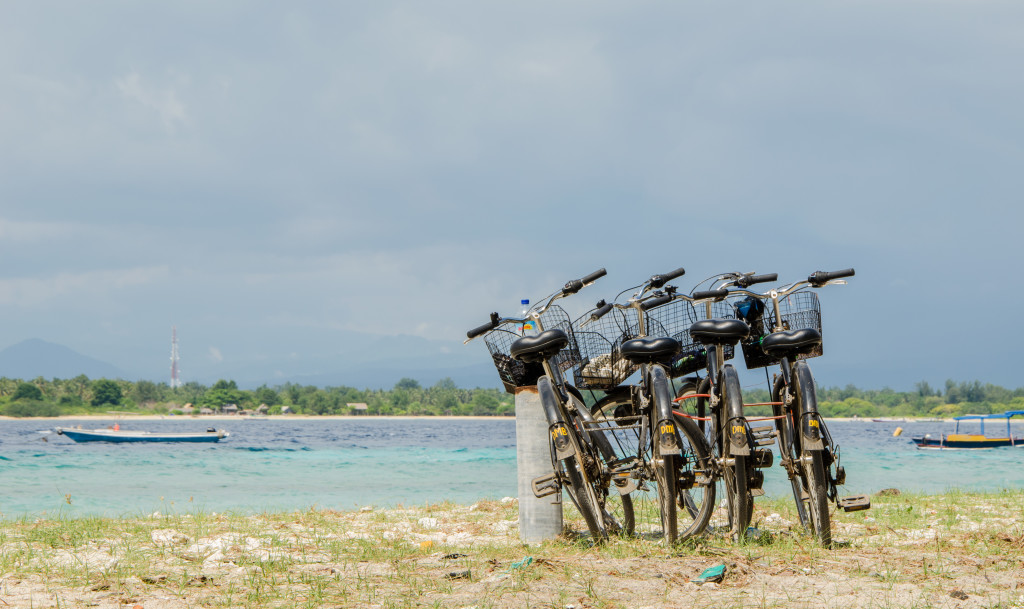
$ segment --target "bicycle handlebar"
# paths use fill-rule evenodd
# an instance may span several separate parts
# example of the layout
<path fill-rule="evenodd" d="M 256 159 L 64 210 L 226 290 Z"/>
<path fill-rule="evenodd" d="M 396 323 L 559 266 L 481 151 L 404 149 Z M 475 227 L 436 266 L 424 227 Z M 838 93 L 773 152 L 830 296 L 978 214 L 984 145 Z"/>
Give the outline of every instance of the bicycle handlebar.
<path fill-rule="evenodd" d="M 674 299 L 674 295 L 662 295 L 642 302 L 640 306 L 645 311 L 655 308 L 668 303 Z"/>
<path fill-rule="evenodd" d="M 778 273 L 772 273 L 770 274 L 743 276 L 735 282 L 737 286 L 745 288 L 758 283 L 776 281 L 778 277 Z"/>
<path fill-rule="evenodd" d="M 681 267 L 669 273 L 656 275 L 652 276 L 648 283 L 649 287 L 655 289 L 661 288 L 670 281 L 685 274 L 685 269 Z"/>
<path fill-rule="evenodd" d="M 820 287 L 824 285 L 830 280 L 854 276 L 856 271 L 852 268 L 842 270 L 829 272 L 821 271 L 817 271 L 808 277 L 807 282 L 814 287 Z"/>
<path fill-rule="evenodd" d="M 482 325 L 467 332 L 468 339 L 472 339 L 492 330 L 500 324 L 501 318 L 497 312 L 492 312 L 490 322 Z"/>
<path fill-rule="evenodd" d="M 552 294 L 541 301 L 546 303 L 541 306 L 536 306 L 529 311 L 524 318 L 503 318 L 497 312 L 492 313 L 489 322 L 467 332 L 467 339 L 465 343 L 490 331 L 505 323 L 521 323 L 532 319 L 539 320 L 541 316 L 555 300 L 576 293 L 584 287 L 591 284 L 598 279 L 606 274 L 606 270 L 602 268 L 579 279 L 575 279 L 566 283 L 562 289 Z"/>
<path fill-rule="evenodd" d="M 561 292 L 563 296 L 577 293 L 581 289 L 607 274 L 606 269 L 602 268 L 580 279 L 575 279 L 566 283 Z"/>
<path fill-rule="evenodd" d="M 597 309 L 591 314 L 590 321 L 595 321 L 602 317 L 606 314 L 614 307 L 613 303 L 605 303 L 602 299 L 597 305 Z"/>
<path fill-rule="evenodd" d="M 689 298 L 695 301 L 714 298 L 715 299 L 723 298 L 729 296 L 729 291 L 723 287 L 719 289 L 694 292 Z"/>

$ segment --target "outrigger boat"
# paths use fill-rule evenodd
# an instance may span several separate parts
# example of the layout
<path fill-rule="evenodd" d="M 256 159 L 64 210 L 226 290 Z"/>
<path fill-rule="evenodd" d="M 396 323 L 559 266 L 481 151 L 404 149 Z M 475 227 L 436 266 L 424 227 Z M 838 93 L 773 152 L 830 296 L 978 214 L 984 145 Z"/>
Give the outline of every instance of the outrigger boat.
<path fill-rule="evenodd" d="M 1024 437 L 1014 437 L 1010 428 L 1010 420 L 1015 416 L 1024 416 L 1024 409 L 996 414 L 982 415 L 966 415 L 954 418 L 956 425 L 953 434 L 945 434 L 938 438 L 933 438 L 928 434 L 922 437 L 916 437 L 911 439 L 920 449 L 984 449 L 1008 446 L 1013 447 L 1024 447 Z M 998 420 L 1006 420 L 1006 437 L 987 437 L 984 430 L 985 421 Z M 959 429 L 961 421 L 980 421 L 980 433 L 975 434 L 959 433 Z"/>
<path fill-rule="evenodd" d="M 57 427 L 55 430 L 58 435 L 64 435 L 76 442 L 201 442 L 216 442 L 231 435 L 227 431 L 208 428 L 206 432 L 155 432 L 132 430 L 110 429 L 93 429 L 89 430 Z"/>

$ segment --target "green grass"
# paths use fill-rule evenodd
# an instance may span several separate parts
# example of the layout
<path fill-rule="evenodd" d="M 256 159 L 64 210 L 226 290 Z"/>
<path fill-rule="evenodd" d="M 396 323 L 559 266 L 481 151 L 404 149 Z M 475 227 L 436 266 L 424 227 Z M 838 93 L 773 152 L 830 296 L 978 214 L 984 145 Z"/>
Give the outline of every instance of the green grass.
<path fill-rule="evenodd" d="M 575 535 L 528 547 L 519 542 L 517 530 L 507 524 L 517 518 L 515 503 L 481 502 L 471 507 L 445 503 L 356 512 L 321 510 L 253 515 L 200 513 L 123 519 L 83 518 L 28 519 L 0 522 L 0 596 L 11 606 L 83 606 L 114 601 L 130 606 L 158 598 L 176 599 L 186 607 L 567 607 L 621 607 L 679 605 L 687 598 L 720 607 L 774 607 L 813 606 L 817 592 L 844 600 L 844 607 L 956 606 L 949 594 L 958 590 L 986 606 L 1024 607 L 1024 491 L 988 494 L 962 493 L 877 497 L 871 511 L 834 514 L 836 548 L 822 548 L 797 525 L 790 501 L 758 500 L 754 524 L 763 534 L 738 544 L 719 536 L 703 536 L 667 548 L 656 535 L 616 538 L 595 547 L 586 536 Z M 698 587 L 688 582 L 704 568 L 720 563 L 730 566 L 722 585 Z M 569 514 L 567 521 L 578 529 L 583 526 Z"/>

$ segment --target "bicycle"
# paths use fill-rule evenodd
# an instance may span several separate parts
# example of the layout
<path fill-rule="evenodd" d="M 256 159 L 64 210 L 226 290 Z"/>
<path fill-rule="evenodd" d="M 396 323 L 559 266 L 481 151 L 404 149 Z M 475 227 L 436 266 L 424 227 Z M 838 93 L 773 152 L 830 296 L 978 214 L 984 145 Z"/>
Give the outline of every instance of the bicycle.
<path fill-rule="evenodd" d="M 667 325 L 677 328 L 675 336 L 680 343 L 680 351 L 671 368 L 674 376 L 706 370 L 707 376 L 688 379 L 677 393 L 676 402 L 696 398 L 696 415 L 680 412 L 681 416 L 696 419 L 700 430 L 707 437 L 713 459 L 715 481 L 721 480 L 725 489 L 726 525 L 729 535 L 736 541 L 743 540 L 752 517 L 754 497 L 763 494 L 763 469 L 772 464 L 770 451 L 759 448 L 762 442 L 757 435 L 762 430 L 750 428 L 743 411 L 744 406 L 739 378 L 733 365 L 725 363 L 734 356 L 735 344 L 748 336 L 750 329 L 724 301 L 729 292 L 723 286 L 710 290 L 692 291 L 690 295 L 671 293 L 665 305 L 655 314 Z M 746 275 L 741 281 L 751 284 L 776 279 L 773 275 L 759 276 Z M 714 276 L 697 285 L 733 279 L 732 274 Z M 694 305 L 700 301 L 704 304 L 703 320 Z"/>
<path fill-rule="evenodd" d="M 840 452 L 818 410 L 815 383 L 806 359 L 823 355 L 820 306 L 816 293 L 805 289 L 847 283 L 841 279 L 855 275 L 853 268 L 831 272 L 816 271 L 805 280 L 760 294 L 743 288 L 730 291 L 730 295 L 743 294 L 748 297 L 735 304 L 738 317 L 744 318 L 754 331 L 741 344 L 747 369 L 755 369 L 777 364 L 781 367 L 771 384 L 771 396 L 781 463 L 788 475 L 801 524 L 827 548 L 831 545 L 831 515 L 828 505 L 831 500 L 847 512 L 871 508 L 867 495 L 838 498 L 838 487 L 845 483 L 845 470 L 840 464 Z M 771 301 L 771 311 L 765 310 L 764 301 Z"/>
<path fill-rule="evenodd" d="M 679 344 L 664 326 L 648 318 L 647 311 L 667 302 L 665 292 L 660 291 L 667 283 L 686 272 L 681 268 L 670 273 L 654 276 L 645 283 L 623 291 L 614 299 L 636 290 L 625 304 L 599 302 L 596 309 L 576 321 L 574 329 L 580 351 L 581 365 L 575 368 L 577 387 L 606 393 L 592 408 L 593 422 L 586 427 L 606 435 L 615 448 L 616 458 L 607 463 L 621 491 L 631 497 L 634 510 L 642 519 L 643 496 L 651 492 L 649 483 L 654 485 L 657 497 L 658 515 L 665 543 L 669 545 L 705 531 L 715 504 L 715 490 L 710 451 L 703 435 L 694 422 L 674 413 L 668 367 L 679 350 Z M 635 384 L 621 384 L 638 371 L 640 376 Z"/>
<path fill-rule="evenodd" d="M 579 364 L 578 350 L 568 315 L 554 301 L 576 293 L 607 273 L 603 268 L 582 278 L 570 281 L 560 290 L 544 298 L 531 308 L 524 317 L 504 317 L 492 312 L 490 321 L 468 332 L 466 343 L 486 333 L 485 342 L 507 391 L 513 392 L 515 387 L 536 385 L 543 409 L 549 424 L 549 444 L 553 472 L 532 481 L 534 493 L 538 498 L 561 493 L 563 487 L 583 519 L 593 539 L 599 542 L 607 539 L 609 532 L 633 532 L 633 507 L 629 495 L 620 495 L 621 501 L 613 502 L 609 492 L 611 476 L 603 461 L 613 457 L 611 445 L 602 434 L 590 432 L 585 426 L 592 418 L 578 391 L 566 382 L 565 373 Z M 512 324 L 522 327 L 526 322 L 534 322 L 539 330 L 536 335 L 522 336 L 501 327 Z"/>

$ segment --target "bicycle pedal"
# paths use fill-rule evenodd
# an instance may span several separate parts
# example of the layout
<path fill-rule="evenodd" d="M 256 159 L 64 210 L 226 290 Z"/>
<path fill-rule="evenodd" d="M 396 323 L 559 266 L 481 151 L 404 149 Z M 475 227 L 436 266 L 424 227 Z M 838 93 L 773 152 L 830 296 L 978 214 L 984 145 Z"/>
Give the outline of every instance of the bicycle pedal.
<path fill-rule="evenodd" d="M 753 452 L 753 467 L 758 468 L 767 468 L 773 466 L 773 453 L 767 449 L 755 449 Z"/>
<path fill-rule="evenodd" d="M 696 474 L 690 470 L 685 472 L 682 472 L 678 475 L 676 483 L 678 488 L 685 489 L 693 488 L 696 484 Z"/>
<path fill-rule="evenodd" d="M 748 487 L 752 495 L 757 496 L 763 495 L 764 493 L 762 489 L 764 480 L 764 475 L 762 471 L 758 470 L 754 470 L 749 474 Z M 753 494 L 757 491 L 761 491 L 757 494 Z"/>
<path fill-rule="evenodd" d="M 631 493 L 638 488 L 636 481 L 626 473 L 612 474 L 612 481 L 619 494 L 623 496 Z"/>
<path fill-rule="evenodd" d="M 766 493 L 763 489 L 757 488 L 753 488 L 749 490 L 752 497 L 758 497 L 762 496 Z"/>
<path fill-rule="evenodd" d="M 773 437 L 769 437 L 765 438 L 755 437 L 755 444 L 758 446 L 763 446 L 772 445 L 776 443 Z"/>
<path fill-rule="evenodd" d="M 553 473 L 538 477 L 532 480 L 532 487 L 535 497 L 542 498 L 557 493 L 561 492 L 560 482 L 556 473 Z"/>
<path fill-rule="evenodd" d="M 837 466 L 836 471 L 835 480 L 836 486 L 845 484 L 846 476 L 845 468 L 842 466 Z"/>
<path fill-rule="evenodd" d="M 840 498 L 837 503 L 840 508 L 847 512 L 859 511 L 869 509 L 871 506 L 869 495 L 854 495 L 851 496 Z"/>
<path fill-rule="evenodd" d="M 635 457 L 628 457 L 626 458 L 613 460 L 608 462 L 609 472 L 614 475 L 620 473 L 633 471 L 639 465 L 639 459 Z"/>
<path fill-rule="evenodd" d="M 775 431 L 775 428 L 771 426 L 765 426 L 761 427 L 751 428 L 750 431 L 753 434 L 758 435 L 756 434 L 770 433 Z"/>

